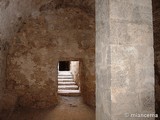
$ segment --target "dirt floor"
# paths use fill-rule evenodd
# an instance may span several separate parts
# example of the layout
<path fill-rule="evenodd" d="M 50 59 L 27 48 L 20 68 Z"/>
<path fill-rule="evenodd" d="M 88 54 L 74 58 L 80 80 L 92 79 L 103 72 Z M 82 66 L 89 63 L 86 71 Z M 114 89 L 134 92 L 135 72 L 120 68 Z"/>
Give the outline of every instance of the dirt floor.
<path fill-rule="evenodd" d="M 60 103 L 56 107 L 45 110 L 41 110 L 25 109 L 20 109 L 16 110 L 11 114 L 6 116 L 5 114 L 1 116 L 3 117 L 1 118 L 0 119 L 1 120 L 95 120 L 95 111 L 83 103 L 82 102 L 82 98 L 80 97 L 65 97 L 60 96 L 59 99 L 60 99 Z"/>

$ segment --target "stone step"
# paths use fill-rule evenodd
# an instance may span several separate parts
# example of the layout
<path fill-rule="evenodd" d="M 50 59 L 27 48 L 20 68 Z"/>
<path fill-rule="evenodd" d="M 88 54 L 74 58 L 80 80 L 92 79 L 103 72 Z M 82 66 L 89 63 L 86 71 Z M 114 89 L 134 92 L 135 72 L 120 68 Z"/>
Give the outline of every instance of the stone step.
<path fill-rule="evenodd" d="M 58 82 L 74 82 L 74 80 L 72 79 L 58 79 Z"/>
<path fill-rule="evenodd" d="M 58 75 L 58 77 L 73 77 L 73 75 Z"/>
<path fill-rule="evenodd" d="M 67 96 L 80 96 L 80 90 L 58 90 L 58 94 L 60 95 Z"/>
<path fill-rule="evenodd" d="M 68 82 L 58 82 L 58 85 L 76 85 L 76 83 L 74 82 L 70 82 L 66 81 Z"/>
<path fill-rule="evenodd" d="M 59 70 L 58 75 L 72 75 L 71 71 L 60 71 Z"/>
<path fill-rule="evenodd" d="M 58 76 L 73 76 L 72 73 L 68 74 L 62 74 L 58 73 Z"/>
<path fill-rule="evenodd" d="M 73 76 L 58 76 L 58 79 L 73 79 Z"/>
<path fill-rule="evenodd" d="M 59 84 L 58 89 L 71 90 L 78 90 L 78 86 L 76 85 L 60 85 Z"/>

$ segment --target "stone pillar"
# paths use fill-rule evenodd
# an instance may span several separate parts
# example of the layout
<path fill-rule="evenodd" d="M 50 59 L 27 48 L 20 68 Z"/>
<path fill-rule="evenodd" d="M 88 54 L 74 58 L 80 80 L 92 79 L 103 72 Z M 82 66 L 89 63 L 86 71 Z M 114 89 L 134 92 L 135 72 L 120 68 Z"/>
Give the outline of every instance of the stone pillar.
<path fill-rule="evenodd" d="M 129 118 L 129 114 L 144 114 L 148 113 L 151 114 L 155 112 L 154 109 L 155 108 L 154 103 L 154 59 L 153 40 L 152 9 L 152 5 L 151 0 L 96 0 L 96 78 L 97 83 L 96 90 L 96 96 L 97 120 L 142 120 L 147 119 L 142 117 L 140 118 Z M 155 119 L 153 118 L 149 118 L 149 120 Z"/>

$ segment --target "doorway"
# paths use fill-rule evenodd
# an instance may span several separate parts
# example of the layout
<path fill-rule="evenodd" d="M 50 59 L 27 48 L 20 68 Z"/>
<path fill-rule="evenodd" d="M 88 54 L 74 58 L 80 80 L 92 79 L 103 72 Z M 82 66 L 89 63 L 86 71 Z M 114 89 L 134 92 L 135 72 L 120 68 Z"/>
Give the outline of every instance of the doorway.
<path fill-rule="evenodd" d="M 80 72 L 79 61 L 59 61 L 58 66 L 58 94 L 64 96 L 80 96 Z"/>
<path fill-rule="evenodd" d="M 70 69 L 70 61 L 59 61 L 59 68 L 58 66 L 59 70 L 60 71 L 69 71 Z"/>

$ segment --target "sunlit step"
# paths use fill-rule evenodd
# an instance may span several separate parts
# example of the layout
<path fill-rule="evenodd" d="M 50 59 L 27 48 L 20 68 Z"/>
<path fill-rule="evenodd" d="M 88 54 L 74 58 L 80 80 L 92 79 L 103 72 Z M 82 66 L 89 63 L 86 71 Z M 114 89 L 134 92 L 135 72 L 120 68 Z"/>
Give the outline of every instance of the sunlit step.
<path fill-rule="evenodd" d="M 80 90 L 58 90 L 58 94 L 60 95 L 67 96 L 79 96 L 80 94 Z"/>
<path fill-rule="evenodd" d="M 71 79 L 58 79 L 58 82 L 73 82 L 75 80 Z"/>
<path fill-rule="evenodd" d="M 58 79 L 73 79 L 73 76 L 58 76 Z"/>
<path fill-rule="evenodd" d="M 64 89 L 69 90 L 67 89 L 76 90 L 78 89 L 78 86 L 76 85 L 60 85 L 59 84 L 58 89 Z"/>
<path fill-rule="evenodd" d="M 77 83 L 73 82 L 58 82 L 58 85 L 75 85 Z"/>
<path fill-rule="evenodd" d="M 59 70 L 58 75 L 72 75 L 71 71 L 60 71 Z"/>

